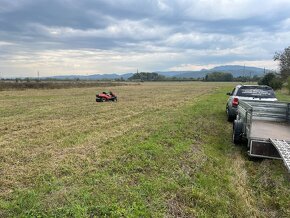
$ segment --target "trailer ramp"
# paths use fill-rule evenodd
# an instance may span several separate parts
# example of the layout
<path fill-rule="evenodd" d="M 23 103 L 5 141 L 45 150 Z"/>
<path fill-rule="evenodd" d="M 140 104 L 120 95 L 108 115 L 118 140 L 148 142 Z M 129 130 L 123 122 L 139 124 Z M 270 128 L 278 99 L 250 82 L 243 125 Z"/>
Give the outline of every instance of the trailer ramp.
<path fill-rule="evenodd" d="M 279 153 L 283 161 L 289 172 L 290 174 L 290 146 L 285 140 L 281 140 L 275 139 L 270 138 L 270 141 L 275 147 Z"/>

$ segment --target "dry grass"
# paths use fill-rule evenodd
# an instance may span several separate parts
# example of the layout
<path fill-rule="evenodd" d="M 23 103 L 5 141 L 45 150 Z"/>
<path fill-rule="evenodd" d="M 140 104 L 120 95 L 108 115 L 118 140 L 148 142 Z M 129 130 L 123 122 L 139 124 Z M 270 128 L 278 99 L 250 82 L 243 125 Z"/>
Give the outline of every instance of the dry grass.
<path fill-rule="evenodd" d="M 278 161 L 267 173 L 269 178 L 262 187 L 257 181 L 258 173 L 265 169 L 265 163 L 260 167 L 253 163 L 248 164 L 244 156 L 239 154 L 239 148 L 232 148 L 230 135 L 231 125 L 225 121 L 224 107 L 227 87 L 231 88 L 234 84 L 185 82 L 173 83 L 143 83 L 137 86 L 106 87 L 106 90 L 113 90 L 118 96 L 118 103 L 95 103 L 95 93 L 103 90 L 92 88 L 48 90 L 3 91 L 0 100 L 0 173 L 0 216 L 109 216 L 118 217 L 122 216 L 155 217 L 188 217 L 222 215 L 240 217 L 265 215 L 261 211 L 270 204 L 269 209 L 270 214 L 282 215 L 289 214 L 289 208 L 285 207 L 288 186 L 281 176 L 272 177 L 271 173 L 280 165 Z M 264 187 L 274 182 L 275 194 Z M 276 193 L 285 192 L 280 200 L 275 199 Z M 278 172 L 283 176 L 281 165 Z M 274 178 L 280 178 L 276 183 Z M 263 199 L 257 203 L 258 198 Z M 267 194 L 265 199 L 263 193 Z"/>
<path fill-rule="evenodd" d="M 35 179 L 44 172 L 50 172 L 61 176 L 64 166 L 69 167 L 72 174 L 84 175 L 83 163 L 94 166 L 102 161 L 115 158 L 115 152 L 108 148 L 106 143 L 120 136 L 135 132 L 145 138 L 149 134 L 161 126 L 163 121 L 173 118 L 169 115 L 187 103 L 197 100 L 198 96 L 209 93 L 215 89 L 216 85 L 209 86 L 202 83 L 147 83 L 140 86 L 107 87 L 106 89 L 112 90 L 118 94 L 119 103 L 95 103 L 95 93 L 102 90 L 94 88 L 50 90 L 3 91 L 0 98 L 1 108 L 0 142 L 1 150 L 0 154 L 1 176 L 1 197 L 7 198 L 14 190 L 27 188 L 35 185 Z"/>

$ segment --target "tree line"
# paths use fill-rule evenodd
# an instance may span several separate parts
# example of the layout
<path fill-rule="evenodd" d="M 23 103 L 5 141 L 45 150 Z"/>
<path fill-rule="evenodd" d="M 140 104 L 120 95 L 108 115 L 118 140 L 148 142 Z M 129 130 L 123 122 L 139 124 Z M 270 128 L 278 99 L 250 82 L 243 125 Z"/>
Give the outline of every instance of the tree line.
<path fill-rule="evenodd" d="M 207 81 L 227 81 L 225 82 L 233 81 L 233 77 L 234 78 L 232 74 L 231 73 L 219 72 L 213 72 L 211 73 L 210 73 L 206 75 L 204 80 Z"/>
<path fill-rule="evenodd" d="M 132 75 L 132 76 L 128 78 L 128 81 L 142 81 L 140 82 L 149 81 L 190 81 L 197 80 L 201 80 L 204 78 L 195 78 L 171 77 L 167 77 L 154 72 L 153 73 L 149 72 L 139 72 L 141 73 L 136 73 Z"/>
<path fill-rule="evenodd" d="M 254 77 L 245 76 L 233 77 L 232 73 L 224 72 L 212 72 L 205 75 L 207 76 L 200 78 L 193 78 L 173 77 L 168 77 L 161 75 L 157 73 L 145 72 L 139 72 L 141 73 L 136 73 L 132 75 L 132 76 L 128 78 L 128 81 L 136 81 L 140 82 L 151 81 L 196 81 L 217 82 L 225 82 L 238 81 L 242 82 L 251 81 L 256 81 L 256 82 L 261 78 L 255 75 Z M 116 79 L 119 81 L 126 81 L 124 80 Z"/>
<path fill-rule="evenodd" d="M 140 73 L 136 73 L 132 75 L 132 76 L 128 78 L 128 80 L 133 81 L 158 81 L 165 80 L 166 78 L 166 77 L 157 73 L 141 72 Z"/>

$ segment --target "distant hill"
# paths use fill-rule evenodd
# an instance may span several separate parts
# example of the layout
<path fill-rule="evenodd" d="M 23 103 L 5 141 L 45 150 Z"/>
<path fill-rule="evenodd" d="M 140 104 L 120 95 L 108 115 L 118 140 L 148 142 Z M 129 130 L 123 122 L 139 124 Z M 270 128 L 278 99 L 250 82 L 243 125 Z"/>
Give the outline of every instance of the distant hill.
<path fill-rule="evenodd" d="M 158 73 L 167 77 L 171 77 L 184 78 L 202 78 L 206 76 L 206 74 L 210 71 L 203 72 L 205 71 L 170 71 L 166 72 L 158 72 Z"/>
<path fill-rule="evenodd" d="M 236 65 L 227 65 L 225 66 L 219 66 L 211 69 L 211 71 L 216 71 L 227 72 L 232 73 L 234 77 L 245 76 L 254 76 L 254 75 L 258 76 L 262 76 L 264 74 L 264 70 L 266 73 L 270 71 L 270 70 L 262 68 L 255 67 L 251 67 Z"/>
<path fill-rule="evenodd" d="M 133 75 L 133 73 L 129 73 L 125 74 L 121 74 L 123 75 L 115 74 L 97 74 L 85 76 L 83 75 L 74 75 L 56 76 L 55 76 L 49 78 L 58 79 L 64 79 L 62 80 L 69 79 L 77 79 L 77 78 L 81 80 L 95 80 L 112 79 L 120 79 L 122 78 L 126 80 L 127 79 Z"/>
<path fill-rule="evenodd" d="M 218 71 L 219 72 L 225 72 L 232 73 L 233 77 L 246 76 L 262 76 L 264 73 L 264 69 L 263 68 L 243 66 L 239 65 L 224 65 L 226 66 L 221 66 L 215 67 L 211 69 L 203 69 L 199 71 L 155 71 L 157 72 L 154 72 L 167 77 L 188 78 L 203 78 L 209 73 Z M 116 79 L 120 79 L 122 78 L 126 80 L 134 74 L 132 73 L 121 74 L 117 74 L 113 73 L 115 74 L 97 74 L 85 76 L 83 75 L 77 75 L 57 76 L 51 77 L 49 78 L 58 79 L 77 79 L 77 78 L 81 80 L 95 80 L 112 79 L 112 80 Z M 267 72 L 269 72 L 269 70 L 265 70 Z"/>
<path fill-rule="evenodd" d="M 232 73 L 233 77 L 246 76 L 262 76 L 264 73 L 264 69 L 263 68 L 251 67 L 236 65 L 227 65 L 225 66 L 221 66 L 215 67 L 211 69 L 205 69 L 198 71 L 177 71 L 157 72 L 160 74 L 168 77 L 187 78 L 202 78 L 206 76 L 206 74 L 213 72 L 225 72 Z M 267 72 L 269 72 L 269 70 L 265 70 Z"/>

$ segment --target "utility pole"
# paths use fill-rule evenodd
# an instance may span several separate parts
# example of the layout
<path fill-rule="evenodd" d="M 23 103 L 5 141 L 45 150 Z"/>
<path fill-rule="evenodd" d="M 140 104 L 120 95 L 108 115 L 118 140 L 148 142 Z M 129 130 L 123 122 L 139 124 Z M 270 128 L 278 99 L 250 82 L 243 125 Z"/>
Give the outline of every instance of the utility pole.
<path fill-rule="evenodd" d="M 243 74 L 243 78 L 244 76 L 243 81 L 246 82 L 245 71 L 245 65 L 244 63 Z"/>
<path fill-rule="evenodd" d="M 40 80 L 40 78 L 39 71 L 37 72 L 38 80 L 39 82 Z"/>
<path fill-rule="evenodd" d="M 243 71 L 243 75 L 245 78 L 245 63 L 244 66 Z"/>

